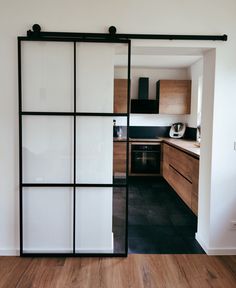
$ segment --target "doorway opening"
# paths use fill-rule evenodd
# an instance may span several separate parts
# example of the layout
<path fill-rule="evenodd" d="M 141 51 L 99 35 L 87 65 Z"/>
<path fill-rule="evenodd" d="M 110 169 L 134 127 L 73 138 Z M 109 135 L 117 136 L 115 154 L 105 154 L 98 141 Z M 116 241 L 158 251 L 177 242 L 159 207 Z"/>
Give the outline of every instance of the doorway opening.
<path fill-rule="evenodd" d="M 128 241 L 129 253 L 189 253 L 193 254 L 204 253 L 204 251 L 195 238 L 198 228 L 198 189 L 200 164 L 201 120 L 202 101 L 204 77 L 204 54 L 210 49 L 202 48 L 139 46 L 133 45 L 131 56 L 131 108 L 129 133 L 130 137 L 129 190 L 129 204 Z M 140 98 L 140 79 L 148 79 L 148 100 L 153 101 L 157 99 L 157 89 L 156 83 L 161 80 L 184 81 L 191 81 L 191 88 L 190 95 L 191 99 L 189 113 L 146 111 L 132 111 L 132 100 Z M 185 182 L 177 178 L 177 185 L 162 171 L 165 164 L 164 146 L 176 146 L 179 140 L 184 145 L 193 147 L 189 149 L 182 149 L 181 145 L 176 147 L 178 151 L 182 151 L 185 156 L 193 159 L 193 163 L 197 165 L 192 172 L 198 174 L 186 176 L 172 167 L 173 171 L 184 178 Z M 187 126 L 184 137 L 171 144 L 168 139 L 170 127 L 176 122 L 183 123 Z M 115 76 L 117 80 L 123 78 L 122 53 L 116 60 Z M 154 158 L 152 149 L 156 143 L 161 149 L 161 157 Z M 176 161 L 182 162 L 182 156 L 178 154 Z M 194 180 L 197 187 L 193 193 L 192 188 Z M 182 191 L 189 194 L 187 199 L 185 195 L 181 195 Z M 118 126 L 123 127 L 123 122 L 117 122 Z M 160 169 L 155 171 L 155 167 L 159 165 Z"/>

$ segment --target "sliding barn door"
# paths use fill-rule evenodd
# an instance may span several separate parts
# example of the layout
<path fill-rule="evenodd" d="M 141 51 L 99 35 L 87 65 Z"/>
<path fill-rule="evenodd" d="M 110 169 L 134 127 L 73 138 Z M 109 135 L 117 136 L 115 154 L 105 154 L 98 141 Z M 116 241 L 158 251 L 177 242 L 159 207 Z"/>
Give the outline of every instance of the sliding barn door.
<path fill-rule="evenodd" d="M 102 41 L 96 40 L 82 41 L 78 40 L 70 41 L 53 41 L 49 39 L 45 41 L 31 41 L 26 37 L 21 37 L 18 42 L 19 54 L 19 100 L 20 156 L 20 225 L 21 255 L 35 255 L 39 254 L 68 255 L 108 255 L 112 254 L 119 255 L 127 255 L 127 203 L 128 149 L 129 103 L 129 83 L 125 91 L 126 108 L 119 111 L 119 107 L 114 110 L 115 102 L 114 82 L 116 71 L 120 69 L 123 77 L 130 83 L 130 41 Z M 123 142 L 125 155 L 122 159 L 126 171 L 121 175 L 116 175 L 114 168 L 114 141 Z M 120 139 L 113 139 L 113 120 L 120 124 L 122 132 Z"/>

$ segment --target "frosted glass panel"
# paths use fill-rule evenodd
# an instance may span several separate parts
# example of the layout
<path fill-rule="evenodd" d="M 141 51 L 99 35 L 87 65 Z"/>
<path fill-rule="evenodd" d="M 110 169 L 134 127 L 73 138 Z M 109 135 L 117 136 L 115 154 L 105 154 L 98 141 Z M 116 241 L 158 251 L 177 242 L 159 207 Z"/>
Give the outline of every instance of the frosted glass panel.
<path fill-rule="evenodd" d="M 22 92 L 23 111 L 73 111 L 73 82 L 74 78 L 73 73 L 73 43 L 53 42 L 33 42 L 23 42 L 22 47 Z"/>
<path fill-rule="evenodd" d="M 114 44 L 98 43 L 77 43 L 77 72 L 76 76 L 77 86 L 77 112 L 113 112 L 113 105 L 114 83 L 114 64 L 115 46 Z"/>
<path fill-rule="evenodd" d="M 101 188 L 95 187 L 93 188 L 78 188 L 76 191 L 76 251 L 80 253 L 113 253 L 113 244 L 112 221 L 112 188 Z"/>
<path fill-rule="evenodd" d="M 77 183 L 103 183 L 110 184 L 112 183 L 113 161 L 113 119 L 109 117 L 77 117 L 77 140 L 76 173 Z"/>
<path fill-rule="evenodd" d="M 73 152 L 73 117 L 37 116 L 24 116 L 23 119 L 23 182 L 28 183 L 71 183 L 73 176 L 72 156 Z"/>
<path fill-rule="evenodd" d="M 23 248 L 24 252 L 72 252 L 73 242 L 73 225 L 72 218 L 73 212 L 72 198 L 73 194 L 71 188 L 24 188 L 23 195 L 23 232 L 24 246 Z"/>

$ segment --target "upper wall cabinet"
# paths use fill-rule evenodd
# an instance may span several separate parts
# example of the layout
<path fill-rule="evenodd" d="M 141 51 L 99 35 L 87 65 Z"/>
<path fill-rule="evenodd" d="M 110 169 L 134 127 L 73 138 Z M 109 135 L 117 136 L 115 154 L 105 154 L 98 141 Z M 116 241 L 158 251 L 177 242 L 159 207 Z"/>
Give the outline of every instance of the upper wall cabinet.
<path fill-rule="evenodd" d="M 127 105 L 128 87 L 128 83 L 127 79 L 114 79 L 114 113 L 127 113 Z"/>
<path fill-rule="evenodd" d="M 185 114 L 190 114 L 191 112 L 191 80 L 159 80 L 157 83 L 157 102 L 159 102 L 159 114 L 178 114 L 176 115 Z"/>

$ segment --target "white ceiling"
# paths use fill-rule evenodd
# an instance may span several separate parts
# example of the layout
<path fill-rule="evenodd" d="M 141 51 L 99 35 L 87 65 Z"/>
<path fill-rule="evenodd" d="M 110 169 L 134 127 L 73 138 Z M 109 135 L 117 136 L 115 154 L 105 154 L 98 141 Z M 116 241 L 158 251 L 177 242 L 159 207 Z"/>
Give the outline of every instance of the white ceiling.
<path fill-rule="evenodd" d="M 168 47 L 132 47 L 131 58 L 131 66 L 139 67 L 156 68 L 186 68 L 190 66 L 202 58 L 204 53 L 207 49 L 197 48 L 188 48 L 174 47 L 176 48 Z M 125 47 L 121 47 L 116 50 L 115 66 L 127 66 L 127 50 Z"/>

